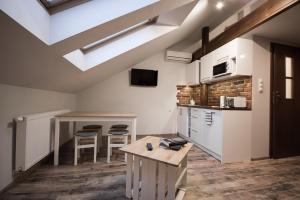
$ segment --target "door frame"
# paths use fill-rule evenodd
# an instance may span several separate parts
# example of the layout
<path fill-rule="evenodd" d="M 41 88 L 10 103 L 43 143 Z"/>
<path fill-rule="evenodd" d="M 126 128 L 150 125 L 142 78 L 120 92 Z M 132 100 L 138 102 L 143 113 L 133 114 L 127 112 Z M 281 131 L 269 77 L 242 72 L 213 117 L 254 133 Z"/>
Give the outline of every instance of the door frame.
<path fill-rule="evenodd" d="M 274 147 L 276 130 L 275 129 L 275 115 L 274 117 L 275 111 L 275 96 L 274 91 L 275 79 L 274 81 L 275 73 L 275 61 L 274 63 L 275 58 L 275 54 L 274 52 L 275 46 L 281 46 L 279 45 L 290 47 L 300 48 L 300 47 L 292 44 L 286 44 L 278 42 L 270 42 L 270 60 L 271 58 L 270 65 L 271 65 L 270 68 L 270 123 L 269 121 L 270 130 L 269 137 L 270 135 L 269 142 L 269 157 L 272 158 L 279 158 L 273 153 L 275 152 Z"/>
<path fill-rule="evenodd" d="M 271 58 L 270 65 L 271 65 L 270 68 L 270 123 L 269 121 L 270 130 L 269 137 L 270 135 L 269 142 L 269 156 L 270 158 L 274 158 L 274 149 L 273 151 L 274 145 L 274 141 L 273 141 L 275 137 L 274 122 L 274 105 L 275 107 L 274 100 L 274 93 L 273 95 L 274 87 L 274 58 L 274 46 L 278 43 L 271 42 L 270 45 L 270 54 L 271 52 L 270 60 Z"/>

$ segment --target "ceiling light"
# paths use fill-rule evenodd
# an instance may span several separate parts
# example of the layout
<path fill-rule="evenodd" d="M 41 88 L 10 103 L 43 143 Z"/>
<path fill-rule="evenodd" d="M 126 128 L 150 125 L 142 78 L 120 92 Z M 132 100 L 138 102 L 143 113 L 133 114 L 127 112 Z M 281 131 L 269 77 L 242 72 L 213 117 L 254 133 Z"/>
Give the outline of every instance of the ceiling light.
<path fill-rule="evenodd" d="M 220 10 L 221 9 L 224 7 L 224 2 L 222 1 L 218 1 L 216 5 L 216 8 Z"/>

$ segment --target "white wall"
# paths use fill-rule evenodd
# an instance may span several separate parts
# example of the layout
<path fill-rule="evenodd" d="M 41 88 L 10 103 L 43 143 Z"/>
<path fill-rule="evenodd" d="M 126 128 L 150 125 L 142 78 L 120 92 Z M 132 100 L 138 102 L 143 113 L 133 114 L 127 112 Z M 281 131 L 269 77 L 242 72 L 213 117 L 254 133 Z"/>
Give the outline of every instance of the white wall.
<path fill-rule="evenodd" d="M 255 36 L 254 39 L 254 58 L 253 62 L 252 91 L 252 158 L 264 158 L 269 157 L 269 152 L 270 118 L 270 72 L 271 66 L 270 59 L 271 61 L 270 46 L 270 41 L 266 39 Z M 264 91 L 261 93 L 258 92 L 258 79 L 262 79 L 264 84 Z"/>
<path fill-rule="evenodd" d="M 79 110 L 96 111 L 94 110 L 117 112 L 133 112 L 138 115 L 137 128 L 137 134 L 153 134 L 176 133 L 176 85 L 185 82 L 185 64 L 165 62 L 164 57 L 164 52 L 160 52 L 146 60 L 132 67 L 158 70 L 158 86 L 149 88 L 145 87 L 133 87 L 129 85 L 129 70 L 127 69 L 94 86 L 79 93 L 78 100 L 78 106 Z M 104 132 L 108 126 L 106 126 Z"/>
<path fill-rule="evenodd" d="M 69 108 L 70 109 L 76 109 L 76 96 L 71 94 L 48 91 L 35 89 L 26 88 L 0 84 L 0 150 L 0 190 L 1 190 L 13 181 L 12 172 L 12 128 L 9 128 L 9 123 L 16 117 L 20 115 L 27 114 L 57 110 Z"/>

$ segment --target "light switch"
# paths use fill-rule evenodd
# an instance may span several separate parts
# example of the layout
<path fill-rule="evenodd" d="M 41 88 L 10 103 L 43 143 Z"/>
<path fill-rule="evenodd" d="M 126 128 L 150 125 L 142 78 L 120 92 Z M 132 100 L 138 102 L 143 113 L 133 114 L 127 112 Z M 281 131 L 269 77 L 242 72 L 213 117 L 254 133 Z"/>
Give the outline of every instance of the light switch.
<path fill-rule="evenodd" d="M 264 86 L 263 85 L 263 80 L 262 79 L 258 79 L 258 91 L 259 93 L 263 93 Z"/>

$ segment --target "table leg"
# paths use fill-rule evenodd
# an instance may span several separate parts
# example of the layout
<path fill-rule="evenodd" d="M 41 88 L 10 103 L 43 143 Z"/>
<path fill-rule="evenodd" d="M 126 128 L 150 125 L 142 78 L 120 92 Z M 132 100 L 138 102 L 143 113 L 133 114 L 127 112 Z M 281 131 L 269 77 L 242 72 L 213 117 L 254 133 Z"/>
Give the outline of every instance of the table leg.
<path fill-rule="evenodd" d="M 136 140 L 136 128 L 137 120 L 135 117 L 132 121 L 132 125 L 131 138 L 131 143 L 135 142 Z"/>
<path fill-rule="evenodd" d="M 155 200 L 156 196 L 156 174 L 157 162 L 149 159 L 142 159 L 142 166 L 141 171 L 142 169 L 141 186 L 141 200 Z"/>
<path fill-rule="evenodd" d="M 128 154 L 127 157 L 127 162 L 126 179 L 126 196 L 127 198 L 131 198 L 132 196 L 132 174 L 133 160 L 133 156 L 132 154 Z"/>
<path fill-rule="evenodd" d="M 140 183 L 140 158 L 138 156 L 134 156 L 134 166 L 133 171 L 134 169 L 133 176 L 133 200 L 138 200 L 139 195 Z"/>
<path fill-rule="evenodd" d="M 74 124 L 71 122 L 68 123 L 69 127 L 69 136 L 72 137 L 73 137 L 74 133 Z"/>
<path fill-rule="evenodd" d="M 184 187 L 187 183 L 187 169 L 182 180 L 182 184 Z M 187 168 L 187 155 L 186 155 L 182 162 L 182 168 Z"/>
<path fill-rule="evenodd" d="M 173 166 L 168 165 L 167 168 L 167 191 L 168 189 L 167 196 L 167 200 L 175 200 L 176 191 L 176 187 L 175 184 L 176 186 L 177 176 L 177 168 Z"/>
<path fill-rule="evenodd" d="M 157 195 L 158 195 L 157 199 L 160 200 L 165 200 L 166 188 L 166 164 L 162 163 L 158 163 L 158 178 Z"/>
<path fill-rule="evenodd" d="M 58 165 L 59 163 L 59 141 L 60 127 L 60 123 L 59 119 L 56 118 L 55 121 L 55 136 L 54 141 L 55 139 L 54 146 L 54 165 Z"/>
<path fill-rule="evenodd" d="M 77 128 L 76 126 L 76 122 L 74 120 L 73 125 L 73 136 L 76 132 Z M 71 122 L 70 121 L 70 123 L 71 123 Z"/>

